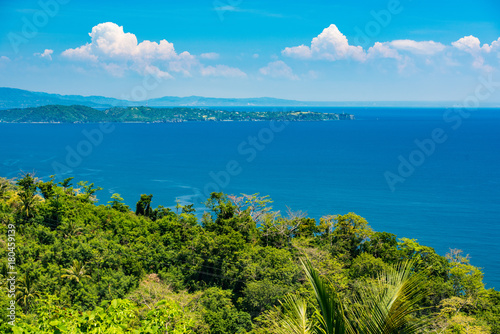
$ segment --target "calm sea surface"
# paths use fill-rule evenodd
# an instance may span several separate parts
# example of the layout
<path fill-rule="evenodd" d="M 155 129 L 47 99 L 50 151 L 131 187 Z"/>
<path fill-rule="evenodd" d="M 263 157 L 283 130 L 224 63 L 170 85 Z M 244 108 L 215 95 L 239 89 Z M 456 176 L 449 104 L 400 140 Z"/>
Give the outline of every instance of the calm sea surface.
<path fill-rule="evenodd" d="M 356 121 L 278 123 L 260 122 L 169 123 L 165 124 L 116 124 L 104 128 L 98 124 L 0 124 L 0 176 L 12 178 L 33 170 L 41 178 L 58 173 L 58 179 L 75 175 L 75 181 L 88 180 L 105 189 L 99 193 L 100 203 L 105 204 L 113 193 L 120 193 L 129 206 L 134 206 L 142 193 L 153 194 L 153 205 L 174 206 L 177 198 L 184 202 L 194 202 L 196 207 L 202 208 L 201 200 L 211 191 L 219 190 L 234 194 L 240 193 L 270 195 L 275 209 L 286 211 L 286 207 L 307 212 L 314 219 L 324 215 L 354 212 L 366 218 L 374 230 L 391 232 L 400 237 L 415 238 L 422 244 L 434 247 L 439 254 L 445 255 L 450 248 L 458 248 L 470 255 L 472 264 L 484 268 L 486 286 L 500 288 L 500 177 L 500 110 L 484 109 L 473 112 L 466 118 L 450 109 L 318 108 L 299 108 L 305 110 L 354 113 Z M 229 108 L 229 110 L 247 110 L 251 108 Z"/>

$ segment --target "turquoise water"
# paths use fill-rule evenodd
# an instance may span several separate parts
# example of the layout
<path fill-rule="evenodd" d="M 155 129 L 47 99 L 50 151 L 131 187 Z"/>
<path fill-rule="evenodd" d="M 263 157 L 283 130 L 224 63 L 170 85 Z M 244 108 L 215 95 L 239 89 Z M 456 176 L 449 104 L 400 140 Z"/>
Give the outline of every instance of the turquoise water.
<path fill-rule="evenodd" d="M 310 217 L 318 218 L 324 215 L 354 212 L 366 218 L 375 230 L 394 233 L 401 237 L 416 238 L 420 243 L 434 247 L 443 256 L 451 248 L 458 248 L 471 255 L 471 263 L 484 268 L 486 286 L 500 288 L 500 261 L 498 256 L 500 231 L 500 110 L 479 110 L 464 118 L 450 110 L 439 109 L 327 108 L 308 108 L 326 112 L 346 111 L 355 114 L 357 121 L 281 123 L 249 122 L 143 124 L 117 124 L 104 128 L 98 124 L 0 124 L 0 176 L 15 177 L 24 172 L 36 171 L 38 178 L 65 172 L 61 177 L 75 176 L 75 180 L 88 180 L 105 189 L 99 195 L 100 203 L 107 203 L 112 193 L 119 192 L 129 205 L 134 206 L 141 193 L 153 194 L 153 205 L 174 206 L 176 197 L 201 209 L 201 202 L 209 191 L 220 190 L 229 193 L 257 193 L 271 196 L 275 208 L 285 211 L 287 206 L 294 210 L 306 211 Z M 392 189 L 387 180 L 387 172 L 391 173 Z M 399 174 L 400 155 L 405 162 Z M 416 144 L 416 140 L 425 143 L 423 150 Z"/>

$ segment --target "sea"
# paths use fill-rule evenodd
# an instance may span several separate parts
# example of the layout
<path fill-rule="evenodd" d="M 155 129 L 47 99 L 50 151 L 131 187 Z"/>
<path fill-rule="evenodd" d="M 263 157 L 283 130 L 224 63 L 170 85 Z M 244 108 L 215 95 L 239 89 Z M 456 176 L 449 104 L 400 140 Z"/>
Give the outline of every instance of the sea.
<path fill-rule="evenodd" d="M 303 110 L 354 114 L 354 121 L 301 122 L 212 122 L 97 124 L 0 124 L 0 177 L 14 178 L 31 171 L 44 180 L 55 174 L 58 182 L 67 177 L 75 177 L 74 182 L 88 181 L 104 189 L 98 193 L 99 204 L 106 204 L 113 193 L 119 193 L 133 209 L 141 194 L 153 194 L 153 206 L 174 207 L 177 200 L 184 204 L 194 204 L 199 213 L 203 213 L 203 203 L 212 191 L 222 191 L 228 194 L 257 194 L 273 199 L 272 207 L 286 215 L 287 211 L 300 211 L 317 220 L 323 216 L 353 212 L 365 218 L 374 230 L 390 232 L 401 238 L 415 239 L 421 244 L 432 247 L 443 257 L 452 249 L 459 249 L 470 256 L 470 263 L 483 269 L 486 288 L 500 288 L 500 109 L 465 110 L 457 108 L 359 108 L 295 107 L 277 108 L 233 107 L 220 109 L 244 111 L 255 110 Z"/>

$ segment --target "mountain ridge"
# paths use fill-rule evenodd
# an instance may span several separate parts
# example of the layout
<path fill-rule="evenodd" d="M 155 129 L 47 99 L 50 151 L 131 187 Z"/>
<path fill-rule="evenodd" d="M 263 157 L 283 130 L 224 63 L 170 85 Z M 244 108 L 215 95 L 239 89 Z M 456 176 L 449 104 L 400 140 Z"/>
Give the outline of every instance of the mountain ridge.
<path fill-rule="evenodd" d="M 165 96 L 148 100 L 134 101 L 94 95 L 90 96 L 74 95 L 65 95 L 25 90 L 17 88 L 0 87 L 0 109 L 30 108 L 48 105 L 81 105 L 94 108 L 129 107 L 135 106 L 164 107 L 404 107 L 409 108 L 416 107 L 420 108 L 437 107 L 447 108 L 457 106 L 460 102 L 448 101 L 305 101 L 282 99 L 270 97 L 240 98 L 221 98 L 197 96 L 196 95 L 183 97 L 173 96 Z M 500 103 L 482 103 L 482 107 L 500 107 Z"/>

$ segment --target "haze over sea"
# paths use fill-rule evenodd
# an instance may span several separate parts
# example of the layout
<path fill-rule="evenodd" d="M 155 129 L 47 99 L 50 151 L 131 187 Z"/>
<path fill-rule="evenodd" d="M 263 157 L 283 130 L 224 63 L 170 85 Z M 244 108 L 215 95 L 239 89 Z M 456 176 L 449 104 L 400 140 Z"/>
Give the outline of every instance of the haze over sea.
<path fill-rule="evenodd" d="M 81 180 L 92 182 L 105 189 L 99 193 L 100 204 L 106 204 L 112 193 L 120 193 L 128 205 L 134 207 L 141 193 L 153 194 L 153 206 L 163 205 L 173 207 L 177 197 L 184 203 L 194 201 L 196 207 L 201 209 L 201 197 L 195 195 L 216 189 L 213 175 L 219 175 L 220 190 L 233 194 L 242 193 L 268 195 L 274 200 L 273 207 L 286 212 L 286 205 L 293 210 L 307 211 L 309 217 L 318 218 L 324 215 L 354 212 L 366 218 L 374 230 L 393 233 L 400 237 L 415 238 L 421 244 L 433 247 L 443 256 L 451 248 L 458 248 L 470 255 L 472 264 L 484 268 L 486 288 L 500 288 L 500 245 L 500 109 L 481 109 L 473 112 L 454 130 L 457 121 L 447 122 L 442 119 L 447 109 L 357 108 L 305 108 L 313 111 L 353 113 L 357 121 L 276 123 L 260 122 L 221 122 L 146 124 L 113 124 L 111 132 L 103 134 L 102 142 L 90 146 L 90 154 L 80 154 L 79 159 L 67 160 L 68 150 L 88 149 L 83 131 L 99 130 L 100 124 L 0 124 L 1 159 L 0 176 L 12 178 L 23 172 L 35 171 L 38 177 L 46 178 L 56 172 L 53 166 L 67 165 L 72 170 L 64 175 L 58 175 L 58 180 L 75 175 L 75 183 Z M 436 145 L 433 153 L 425 157 L 422 164 L 391 189 L 385 177 L 387 171 L 398 174 L 399 155 L 406 159 L 418 148 L 414 141 L 429 139 L 436 128 L 442 129 L 447 140 Z M 239 164 L 238 173 L 227 180 L 226 167 L 231 160 Z M 249 137 L 257 137 L 257 149 L 251 147 Z M 226 108 L 230 110 L 271 109 L 267 108 Z"/>

